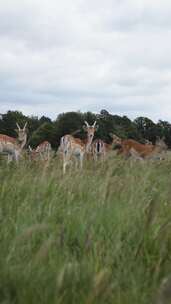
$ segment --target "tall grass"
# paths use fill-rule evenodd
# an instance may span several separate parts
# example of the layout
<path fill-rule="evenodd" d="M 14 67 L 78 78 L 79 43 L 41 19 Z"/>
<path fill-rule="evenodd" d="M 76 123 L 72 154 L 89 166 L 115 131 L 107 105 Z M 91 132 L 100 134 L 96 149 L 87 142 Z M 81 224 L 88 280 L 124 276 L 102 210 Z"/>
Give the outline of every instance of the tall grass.
<path fill-rule="evenodd" d="M 0 303 L 7 304 L 15 303 L 24 304 L 82 303 L 89 304 L 97 303 L 134 304 L 152 303 L 156 298 L 161 281 L 171 274 L 171 161 L 167 160 L 162 162 L 133 163 L 112 157 L 104 165 L 88 162 L 82 172 L 69 170 L 68 174 L 63 177 L 61 165 L 56 159 L 48 166 L 44 167 L 40 164 L 23 163 L 18 166 L 12 165 L 6 166 L 2 163 L 0 167 Z"/>

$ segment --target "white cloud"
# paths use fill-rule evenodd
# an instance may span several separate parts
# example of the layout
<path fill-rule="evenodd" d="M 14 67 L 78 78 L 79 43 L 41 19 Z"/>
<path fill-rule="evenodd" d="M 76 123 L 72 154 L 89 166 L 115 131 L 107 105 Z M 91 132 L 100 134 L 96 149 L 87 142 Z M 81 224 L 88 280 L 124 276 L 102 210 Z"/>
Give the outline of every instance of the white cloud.
<path fill-rule="evenodd" d="M 12 4 L 11 0 L 3 0 L 0 5 L 0 113 L 9 109 L 23 110 L 25 114 L 45 114 L 54 118 L 59 112 L 74 110 L 89 110 L 98 111 L 102 108 L 106 108 L 114 113 L 127 115 L 133 118 L 140 115 L 146 115 L 156 120 L 158 118 L 171 120 L 171 108 L 170 104 L 171 90 L 171 44 L 170 40 L 171 28 L 171 1 L 143 0 L 93 0 L 65 0 L 61 1 L 51 0 L 14 0 Z"/>

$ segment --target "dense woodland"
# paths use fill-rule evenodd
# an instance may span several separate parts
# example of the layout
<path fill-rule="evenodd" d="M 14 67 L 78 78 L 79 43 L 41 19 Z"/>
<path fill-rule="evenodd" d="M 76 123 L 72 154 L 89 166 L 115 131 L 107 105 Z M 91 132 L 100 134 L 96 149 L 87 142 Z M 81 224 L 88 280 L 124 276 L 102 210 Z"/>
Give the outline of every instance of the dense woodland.
<path fill-rule="evenodd" d="M 28 120 L 28 141 L 27 145 L 29 144 L 34 147 L 38 145 L 41 141 L 47 140 L 51 143 L 53 148 L 57 149 L 61 137 L 65 134 L 73 134 L 78 137 L 82 138 L 86 137 L 83 127 L 84 122 L 86 119 L 89 123 L 93 123 L 96 119 L 99 127 L 95 137 L 100 138 L 109 143 L 111 142 L 110 133 L 114 133 L 122 138 L 131 138 L 143 143 L 147 139 L 154 143 L 157 137 L 164 137 L 167 144 L 171 149 L 171 126 L 170 122 L 159 120 L 156 124 L 150 119 L 146 117 L 139 117 L 132 121 L 126 116 L 121 116 L 110 114 L 107 110 L 102 110 L 98 115 L 90 112 L 83 113 L 79 112 L 70 112 L 59 114 L 54 121 L 47 117 L 43 116 L 39 118 L 35 116 L 28 117 L 17 111 L 9 111 L 5 114 L 1 114 L 0 127 L 0 133 L 15 137 L 16 137 L 16 121 L 22 126 Z"/>

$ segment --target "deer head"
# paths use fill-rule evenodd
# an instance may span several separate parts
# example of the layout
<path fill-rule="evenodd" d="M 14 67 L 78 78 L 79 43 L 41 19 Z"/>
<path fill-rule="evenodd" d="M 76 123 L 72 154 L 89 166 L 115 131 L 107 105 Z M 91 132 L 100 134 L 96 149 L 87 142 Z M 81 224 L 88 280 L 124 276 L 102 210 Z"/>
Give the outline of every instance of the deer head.
<path fill-rule="evenodd" d="M 110 137 L 111 136 L 113 140 L 112 143 L 115 145 L 121 145 L 122 142 L 121 137 L 120 139 L 117 135 L 110 133 Z"/>
<path fill-rule="evenodd" d="M 97 131 L 98 127 L 96 124 L 96 120 L 93 124 L 94 125 L 89 125 L 89 124 L 86 120 L 85 122 L 85 126 L 83 126 L 84 129 L 87 133 L 88 139 L 92 141 L 94 136 L 94 133 Z"/>
<path fill-rule="evenodd" d="M 18 135 L 18 140 L 21 144 L 21 148 L 23 148 L 26 143 L 27 137 L 27 132 L 26 130 L 27 122 L 26 122 L 23 128 L 20 128 L 19 124 L 17 123 L 16 122 L 17 127 L 16 131 Z"/>
<path fill-rule="evenodd" d="M 157 137 L 157 139 L 155 145 L 159 148 L 160 148 L 161 151 L 166 151 L 167 150 L 167 146 L 164 140 L 166 138 L 162 137 L 164 138 Z"/>
<path fill-rule="evenodd" d="M 93 124 L 94 125 L 89 125 L 89 124 L 86 120 L 85 122 L 85 126 L 83 126 L 84 129 L 87 133 L 87 138 L 86 151 L 89 152 L 94 136 L 94 133 L 97 131 L 98 127 L 96 124 L 96 120 Z"/>

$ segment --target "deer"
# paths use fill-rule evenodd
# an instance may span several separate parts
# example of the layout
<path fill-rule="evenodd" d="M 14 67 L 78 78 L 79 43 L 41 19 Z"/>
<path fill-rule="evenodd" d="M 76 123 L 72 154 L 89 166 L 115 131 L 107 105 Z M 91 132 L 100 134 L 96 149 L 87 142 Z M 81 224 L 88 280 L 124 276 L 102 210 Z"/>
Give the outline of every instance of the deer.
<path fill-rule="evenodd" d="M 123 140 L 114 134 L 111 134 L 113 140 L 113 144 L 118 146 L 119 149 L 118 154 L 122 154 L 126 157 L 132 156 L 134 157 L 136 156 L 137 158 L 146 159 L 156 157 L 156 155 L 160 155 L 162 151 L 166 151 L 167 150 L 167 146 L 164 141 L 164 139 L 160 139 L 158 138 L 155 145 L 151 144 L 142 144 L 132 139 L 127 139 Z"/>
<path fill-rule="evenodd" d="M 105 160 L 107 148 L 107 144 L 102 140 L 101 139 L 97 139 L 93 141 L 92 146 L 92 151 L 94 160 L 97 161 L 99 159 L 103 161 Z"/>
<path fill-rule="evenodd" d="M 66 167 L 70 164 L 72 163 L 72 159 L 74 159 L 77 167 L 79 163 L 81 170 L 83 167 L 83 163 L 84 155 L 87 154 L 91 153 L 91 147 L 94 136 L 95 133 L 98 127 L 96 124 L 96 120 L 91 126 L 86 120 L 84 125 L 83 128 L 87 134 L 87 138 L 84 140 L 82 140 L 73 136 L 69 134 L 63 136 L 60 141 L 60 145 L 59 149 L 62 154 L 63 160 L 63 172 L 65 175 L 66 171 Z"/>
<path fill-rule="evenodd" d="M 27 122 L 26 122 L 22 130 L 22 127 L 21 129 L 18 123 L 16 123 L 17 127 L 16 131 L 18 135 L 18 137 L 16 138 L 11 137 L 4 134 L 0 134 L 0 154 L 7 154 L 8 156 L 7 164 L 8 163 L 9 163 L 13 160 L 17 162 L 17 164 L 22 153 L 23 149 L 26 144 L 27 138 L 27 134 L 26 130 Z"/>
<path fill-rule="evenodd" d="M 31 160 L 35 160 L 37 159 L 37 155 L 42 161 L 48 161 L 50 158 L 50 154 L 52 150 L 51 144 L 47 141 L 44 141 L 40 143 L 36 148 L 37 149 L 31 149 L 33 148 L 29 145 L 30 156 Z"/>
<path fill-rule="evenodd" d="M 107 143 L 100 139 L 96 139 L 95 141 L 94 139 L 92 146 L 92 151 L 95 162 L 98 158 L 99 159 L 103 161 L 106 159 L 107 155 L 109 155 L 113 150 L 113 143 Z"/>
<path fill-rule="evenodd" d="M 145 140 L 145 145 L 152 145 L 152 142 L 150 140 L 146 139 Z"/>

